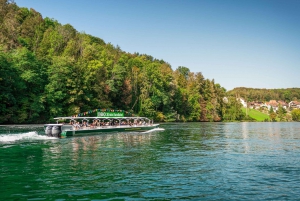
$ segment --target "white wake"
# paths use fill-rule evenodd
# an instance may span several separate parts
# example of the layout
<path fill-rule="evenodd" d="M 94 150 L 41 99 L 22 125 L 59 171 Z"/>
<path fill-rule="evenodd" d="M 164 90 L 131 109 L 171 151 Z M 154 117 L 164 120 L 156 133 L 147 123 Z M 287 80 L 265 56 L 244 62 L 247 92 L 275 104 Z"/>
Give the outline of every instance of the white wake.
<path fill-rule="evenodd" d="M 156 128 L 149 130 L 142 133 L 148 133 L 158 131 L 163 131 L 166 129 L 162 128 Z"/>
<path fill-rule="evenodd" d="M 34 131 L 32 132 L 23 133 L 17 134 L 4 134 L 0 135 L 0 143 L 3 142 L 11 142 L 27 140 L 41 140 L 54 139 L 58 139 L 54 137 L 50 137 L 43 135 L 38 135 L 38 133 Z"/>

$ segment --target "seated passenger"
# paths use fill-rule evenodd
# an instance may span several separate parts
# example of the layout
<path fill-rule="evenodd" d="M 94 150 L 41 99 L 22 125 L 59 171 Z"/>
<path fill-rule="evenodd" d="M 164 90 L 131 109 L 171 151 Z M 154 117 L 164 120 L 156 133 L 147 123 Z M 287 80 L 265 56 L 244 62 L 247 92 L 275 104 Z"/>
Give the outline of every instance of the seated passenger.
<path fill-rule="evenodd" d="M 82 127 L 86 128 L 87 127 L 89 126 L 87 122 L 85 121 L 83 121 Z"/>
<path fill-rule="evenodd" d="M 80 126 L 79 122 L 77 122 L 72 126 L 74 126 L 76 130 L 80 128 Z"/>

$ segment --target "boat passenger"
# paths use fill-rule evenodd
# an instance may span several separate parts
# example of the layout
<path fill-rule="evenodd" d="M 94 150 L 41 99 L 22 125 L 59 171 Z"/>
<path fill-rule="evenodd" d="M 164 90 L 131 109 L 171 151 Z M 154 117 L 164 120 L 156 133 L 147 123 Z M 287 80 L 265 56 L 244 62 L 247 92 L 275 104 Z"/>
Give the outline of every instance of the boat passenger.
<path fill-rule="evenodd" d="M 89 126 L 88 122 L 84 121 L 83 120 L 83 124 L 80 126 L 84 128 L 89 127 Z"/>
<path fill-rule="evenodd" d="M 77 122 L 72 126 L 74 126 L 76 130 L 80 128 L 80 126 L 79 122 Z"/>
<path fill-rule="evenodd" d="M 92 127 L 96 127 L 97 125 L 98 120 L 93 120 L 93 122 L 91 126 Z"/>
<path fill-rule="evenodd" d="M 95 126 L 94 122 L 89 125 L 92 129 L 94 126 Z"/>

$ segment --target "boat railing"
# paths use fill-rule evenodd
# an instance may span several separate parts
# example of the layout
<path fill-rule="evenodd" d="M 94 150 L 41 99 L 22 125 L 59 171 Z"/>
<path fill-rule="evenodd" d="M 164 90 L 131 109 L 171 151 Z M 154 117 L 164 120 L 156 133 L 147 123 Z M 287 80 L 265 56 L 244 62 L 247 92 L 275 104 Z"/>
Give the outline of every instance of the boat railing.
<path fill-rule="evenodd" d="M 73 125 L 73 130 L 85 130 L 96 129 L 113 128 L 131 127 L 138 127 L 151 126 L 154 124 L 150 123 L 147 123 L 143 124 L 136 124 L 130 125 L 126 124 L 120 125 L 109 125 L 93 126 L 83 126 L 85 127 Z"/>

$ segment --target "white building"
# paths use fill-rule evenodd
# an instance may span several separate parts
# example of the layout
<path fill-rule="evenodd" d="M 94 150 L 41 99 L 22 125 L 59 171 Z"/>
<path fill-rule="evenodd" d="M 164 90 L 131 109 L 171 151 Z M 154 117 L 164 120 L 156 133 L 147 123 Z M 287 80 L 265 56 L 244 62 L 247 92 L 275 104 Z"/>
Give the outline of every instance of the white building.
<path fill-rule="evenodd" d="M 242 98 L 237 98 L 238 102 L 239 100 L 240 102 L 243 106 L 244 107 L 246 108 L 247 106 L 247 102 Z"/>

